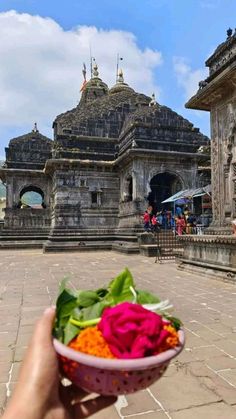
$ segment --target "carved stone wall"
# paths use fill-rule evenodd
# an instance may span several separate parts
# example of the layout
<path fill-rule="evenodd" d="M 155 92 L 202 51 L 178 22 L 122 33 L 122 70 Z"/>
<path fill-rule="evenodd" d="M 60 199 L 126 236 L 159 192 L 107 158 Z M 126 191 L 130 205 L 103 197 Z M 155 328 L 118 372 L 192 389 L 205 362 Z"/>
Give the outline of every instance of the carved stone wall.
<path fill-rule="evenodd" d="M 236 141 L 235 137 L 236 129 L 236 94 L 235 89 L 232 89 L 230 97 L 223 101 L 218 102 L 216 106 L 212 109 L 211 116 L 211 126 L 212 138 L 211 147 L 212 183 L 212 193 L 213 215 L 213 221 L 212 226 L 217 227 L 229 226 L 230 220 L 236 216 Z"/>
<path fill-rule="evenodd" d="M 76 168 L 68 170 L 64 169 L 56 170 L 53 176 L 53 198 L 52 221 L 52 230 L 51 234 L 54 234 L 54 230 L 61 229 L 72 229 L 77 230 L 84 229 L 94 231 L 94 229 L 103 229 L 115 228 L 117 224 L 117 219 L 119 200 L 119 179 L 118 175 L 110 170 L 106 171 L 102 166 L 96 167 L 92 166 L 85 168 Z"/>

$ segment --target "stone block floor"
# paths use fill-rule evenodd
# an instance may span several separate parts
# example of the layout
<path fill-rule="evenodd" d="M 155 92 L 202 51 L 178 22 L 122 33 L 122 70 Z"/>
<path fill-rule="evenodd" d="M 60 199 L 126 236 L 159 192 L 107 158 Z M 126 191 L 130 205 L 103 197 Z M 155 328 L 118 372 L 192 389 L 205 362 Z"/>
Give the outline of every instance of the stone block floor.
<path fill-rule="evenodd" d="M 74 285 L 81 288 L 98 287 L 108 282 L 126 266 L 130 268 L 139 287 L 155 292 L 163 299 L 169 298 L 175 307 L 175 311 L 184 322 L 187 339 L 185 349 L 179 357 L 169 367 L 164 377 L 149 388 L 133 395 L 120 397 L 115 406 L 92 416 L 95 419 L 117 418 L 148 419 L 197 419 L 201 418 L 214 419 L 236 419 L 236 285 L 183 272 L 178 271 L 174 262 L 166 262 L 162 264 L 155 264 L 154 259 L 137 255 L 129 256 L 112 252 L 100 252 L 53 254 L 42 254 L 41 250 L 21 251 L 0 251 L 0 317 L 0 406 L 3 411 L 16 382 L 19 369 L 34 323 L 46 307 L 55 302 L 59 282 L 63 276 L 68 276 Z"/>

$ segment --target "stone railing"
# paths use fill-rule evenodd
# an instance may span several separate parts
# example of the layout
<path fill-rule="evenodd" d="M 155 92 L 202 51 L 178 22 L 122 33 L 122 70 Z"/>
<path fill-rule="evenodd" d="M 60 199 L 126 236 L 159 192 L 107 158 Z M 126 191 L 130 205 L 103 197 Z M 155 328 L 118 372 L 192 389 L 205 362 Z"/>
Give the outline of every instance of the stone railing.
<path fill-rule="evenodd" d="M 197 243 L 220 244 L 224 245 L 226 244 L 230 245 L 231 244 L 235 245 L 236 243 L 236 236 L 230 235 L 232 236 L 227 235 L 223 236 L 224 235 L 213 235 L 215 236 L 209 235 L 204 234 L 202 235 L 188 235 L 178 236 L 178 240 L 189 243 L 190 242 Z"/>
<path fill-rule="evenodd" d="M 216 236 L 202 235 L 200 236 L 182 236 L 178 238 L 183 246 L 183 254 L 180 258 L 180 263 L 179 268 L 195 271 L 198 271 L 202 274 L 210 275 L 215 277 L 220 276 L 228 280 L 236 280 L 236 236 Z M 190 266 L 195 268 L 189 268 Z"/>
<path fill-rule="evenodd" d="M 49 228 L 51 224 L 51 213 L 49 209 L 38 209 L 30 208 L 14 209 L 6 208 L 5 212 L 4 225 L 5 228 L 28 229 L 36 229 Z"/>

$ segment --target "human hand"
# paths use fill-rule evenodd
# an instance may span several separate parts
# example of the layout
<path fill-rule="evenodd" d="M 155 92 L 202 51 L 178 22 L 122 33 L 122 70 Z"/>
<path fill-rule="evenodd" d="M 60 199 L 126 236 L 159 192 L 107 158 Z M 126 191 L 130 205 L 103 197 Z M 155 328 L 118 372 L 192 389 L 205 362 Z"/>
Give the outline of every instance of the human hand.
<path fill-rule="evenodd" d="M 66 386 L 61 385 L 58 366 L 57 356 L 52 343 L 52 328 L 55 315 L 55 308 L 47 308 L 44 313 L 37 323 L 21 368 L 17 385 L 9 404 L 3 416 L 3 419 L 13 419 L 17 418 L 22 419 L 79 419 L 86 418 L 98 411 L 113 404 L 117 398 L 110 396 L 111 397 L 98 396 L 93 399 L 83 401 L 82 399 L 89 394 L 74 385 Z"/>

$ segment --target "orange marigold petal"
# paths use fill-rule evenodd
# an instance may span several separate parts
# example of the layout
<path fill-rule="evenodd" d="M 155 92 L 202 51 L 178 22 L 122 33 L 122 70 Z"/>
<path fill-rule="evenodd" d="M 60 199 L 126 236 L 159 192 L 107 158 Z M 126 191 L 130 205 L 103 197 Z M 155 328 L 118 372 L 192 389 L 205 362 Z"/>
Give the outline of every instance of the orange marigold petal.
<path fill-rule="evenodd" d="M 107 358 L 115 358 L 115 357 L 110 350 L 109 346 L 96 326 L 92 327 L 88 327 L 80 332 L 80 333 L 74 340 L 70 342 L 68 346 L 71 348 L 84 353 L 100 357 Z"/>

